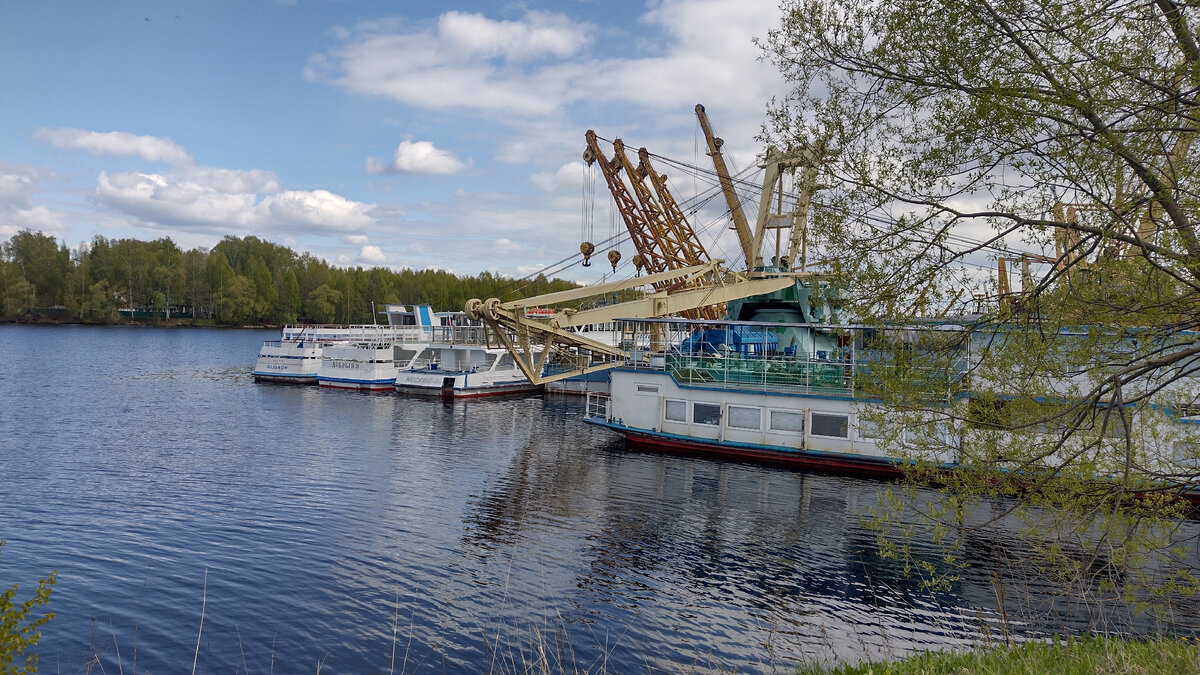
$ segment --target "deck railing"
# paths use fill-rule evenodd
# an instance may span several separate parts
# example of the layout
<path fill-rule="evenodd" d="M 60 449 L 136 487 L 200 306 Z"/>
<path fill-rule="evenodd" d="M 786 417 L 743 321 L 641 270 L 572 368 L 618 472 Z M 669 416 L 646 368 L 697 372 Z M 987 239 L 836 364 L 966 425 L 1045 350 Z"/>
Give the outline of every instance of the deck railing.
<path fill-rule="evenodd" d="M 694 355 L 675 352 L 649 354 L 643 353 L 631 356 L 627 367 L 668 372 L 679 384 L 714 388 L 845 396 L 869 394 L 870 385 L 889 377 L 902 376 L 909 385 L 931 399 L 946 400 L 962 389 L 966 364 L 965 360 L 945 368 L 928 368 L 908 367 L 901 375 L 895 365 L 872 359 L 834 359 L 810 358 L 791 356 Z"/>
<path fill-rule="evenodd" d="M 369 325 L 285 325 L 280 333 L 287 340 L 312 340 L 317 341 L 350 340 L 373 342 L 429 342 L 462 345 L 487 345 L 487 335 L 483 326 L 431 326 Z"/>
<path fill-rule="evenodd" d="M 663 360 L 663 367 L 681 384 L 710 386 L 726 388 L 794 391 L 812 393 L 850 395 L 853 391 L 853 364 L 848 362 L 777 357 L 746 358 L 736 357 L 703 357 L 668 353 Z"/>
<path fill-rule="evenodd" d="M 609 393 L 599 392 L 588 392 L 586 400 L 585 417 L 589 419 L 600 419 L 607 420 L 609 407 L 610 397 Z"/>

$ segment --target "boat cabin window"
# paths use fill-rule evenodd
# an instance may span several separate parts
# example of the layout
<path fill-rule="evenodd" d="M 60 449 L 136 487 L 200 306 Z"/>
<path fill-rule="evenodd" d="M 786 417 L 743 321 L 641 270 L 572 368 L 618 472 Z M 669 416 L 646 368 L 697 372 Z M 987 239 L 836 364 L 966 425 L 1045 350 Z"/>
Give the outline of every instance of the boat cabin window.
<path fill-rule="evenodd" d="M 693 423 L 707 425 L 719 425 L 721 417 L 721 406 L 718 404 L 712 404 L 695 402 L 693 405 Z"/>
<path fill-rule="evenodd" d="M 1122 411 L 1115 408 L 1097 409 L 1094 418 L 1094 427 L 1103 437 L 1111 439 L 1121 439 L 1131 434 L 1132 429 L 1134 409 L 1130 407 Z"/>
<path fill-rule="evenodd" d="M 848 438 L 848 416 L 817 413 L 813 412 L 811 416 L 811 434 L 818 436 Z"/>
<path fill-rule="evenodd" d="M 677 400 L 669 400 L 665 401 L 664 419 L 668 421 L 683 422 L 687 422 L 686 411 L 686 402 Z"/>
<path fill-rule="evenodd" d="M 1187 403 L 1181 403 L 1174 406 L 1176 417 L 1185 418 L 1200 416 L 1200 405 L 1189 402 Z"/>
<path fill-rule="evenodd" d="M 919 422 L 915 424 L 907 430 L 907 437 L 910 443 L 920 446 L 937 446 L 945 442 L 942 426 L 932 421 L 926 422 Z"/>
<path fill-rule="evenodd" d="M 857 438 L 870 439 L 874 440 L 883 438 L 884 434 L 884 430 L 878 422 L 862 415 L 857 416 Z"/>
<path fill-rule="evenodd" d="M 761 408 L 754 407 L 735 406 L 731 405 L 727 407 L 728 415 L 727 425 L 731 428 L 754 430 L 760 430 L 761 426 Z"/>
<path fill-rule="evenodd" d="M 1178 463 L 1185 466 L 1194 467 L 1200 466 L 1200 443 L 1183 441 L 1179 441 L 1174 443 L 1173 449 L 1174 453 L 1174 460 Z"/>
<path fill-rule="evenodd" d="M 659 392 L 659 385 L 655 384 L 639 384 L 636 385 L 636 392 L 641 395 L 657 395 Z"/>
<path fill-rule="evenodd" d="M 1013 414 L 1012 407 L 1009 401 L 1002 399 L 991 400 L 973 397 L 968 400 L 967 413 L 968 424 L 974 428 L 997 429 L 1007 429 L 1011 427 Z"/>
<path fill-rule="evenodd" d="M 505 354 L 501 355 L 499 361 L 498 369 L 511 369 L 516 367 L 512 355 L 506 352 Z"/>
<path fill-rule="evenodd" d="M 804 427 L 804 413 L 776 410 L 771 410 L 770 415 L 769 429 L 773 431 L 781 431 L 795 433 L 803 433 Z"/>

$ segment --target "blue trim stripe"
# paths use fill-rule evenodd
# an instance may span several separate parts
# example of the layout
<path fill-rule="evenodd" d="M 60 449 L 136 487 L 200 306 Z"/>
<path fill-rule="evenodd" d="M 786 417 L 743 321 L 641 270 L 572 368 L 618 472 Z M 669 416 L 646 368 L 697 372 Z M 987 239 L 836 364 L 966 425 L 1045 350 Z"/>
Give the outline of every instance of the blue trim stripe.
<path fill-rule="evenodd" d="M 329 377 L 319 377 L 319 382 L 339 382 L 370 385 L 394 385 L 395 379 L 362 380 L 356 379 Z"/>

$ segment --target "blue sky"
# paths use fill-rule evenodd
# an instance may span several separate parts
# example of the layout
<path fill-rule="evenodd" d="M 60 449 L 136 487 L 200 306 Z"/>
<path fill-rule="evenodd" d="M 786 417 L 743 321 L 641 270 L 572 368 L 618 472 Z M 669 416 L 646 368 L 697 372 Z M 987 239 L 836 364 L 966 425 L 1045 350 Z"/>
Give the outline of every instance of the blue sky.
<path fill-rule="evenodd" d="M 779 24 L 777 0 L 668 0 L 641 2 L 414 3 L 348 0 L 133 2 L 0 0 L 0 241 L 25 228 L 45 232 L 74 248 L 94 237 L 153 239 L 168 236 L 183 248 L 210 247 L 226 235 L 255 235 L 343 265 L 446 269 L 459 274 L 496 273 L 522 277 L 579 250 L 587 174 L 581 160 L 585 130 L 691 164 L 710 166 L 692 109 L 703 102 L 737 169 L 753 163 L 767 102 L 787 89 L 772 66 L 759 60 L 753 40 Z M 596 184 L 594 240 L 617 229 L 601 178 Z M 735 243 L 720 223 L 697 222 L 710 234 L 714 257 L 734 257 Z M 593 282 L 609 267 L 603 264 L 561 272 L 560 276 Z M 675 172 L 674 190 L 681 200 L 706 188 Z"/>

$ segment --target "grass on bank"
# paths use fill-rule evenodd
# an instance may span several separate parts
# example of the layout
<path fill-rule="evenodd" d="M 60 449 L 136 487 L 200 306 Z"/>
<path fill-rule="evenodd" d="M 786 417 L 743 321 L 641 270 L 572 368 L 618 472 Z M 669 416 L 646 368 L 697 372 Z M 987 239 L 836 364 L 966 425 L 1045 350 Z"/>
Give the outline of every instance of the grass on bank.
<path fill-rule="evenodd" d="M 832 667 L 817 665 L 806 665 L 797 669 L 797 675 L 927 675 L 945 673 L 958 673 L 1006 675 L 1051 673 L 1070 675 L 1112 674 L 1133 675 L 1168 673 L 1200 673 L 1200 639 L 1160 639 L 1145 641 L 1100 638 L 1095 637 L 1075 640 L 1025 643 L 1010 647 L 982 648 L 967 652 L 928 652 L 892 662 L 865 663 Z"/>

